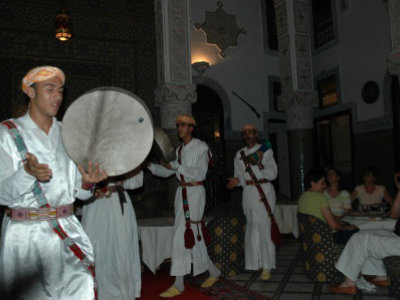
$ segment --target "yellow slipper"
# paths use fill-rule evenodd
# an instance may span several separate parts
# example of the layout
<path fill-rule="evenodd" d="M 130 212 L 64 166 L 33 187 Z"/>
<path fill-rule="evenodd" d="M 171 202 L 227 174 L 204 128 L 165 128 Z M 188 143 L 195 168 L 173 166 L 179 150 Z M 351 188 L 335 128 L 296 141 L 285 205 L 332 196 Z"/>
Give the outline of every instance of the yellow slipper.
<path fill-rule="evenodd" d="M 172 286 L 166 290 L 159 295 L 160 297 L 165 298 L 171 298 L 182 294 L 176 287 Z"/>
<path fill-rule="evenodd" d="M 271 278 L 271 274 L 270 274 L 269 270 L 265 269 L 264 268 L 260 276 L 261 280 L 269 280 Z"/>
<path fill-rule="evenodd" d="M 213 286 L 220 278 L 218 277 L 219 278 L 215 278 L 211 276 L 209 278 L 204 281 L 201 285 L 201 288 L 208 288 Z"/>

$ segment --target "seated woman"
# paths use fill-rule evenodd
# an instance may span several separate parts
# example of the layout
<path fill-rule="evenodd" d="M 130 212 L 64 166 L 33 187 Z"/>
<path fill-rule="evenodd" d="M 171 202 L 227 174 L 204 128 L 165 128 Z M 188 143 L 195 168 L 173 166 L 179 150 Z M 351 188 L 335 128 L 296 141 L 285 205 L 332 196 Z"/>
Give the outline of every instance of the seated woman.
<path fill-rule="evenodd" d="M 331 211 L 334 216 L 341 217 L 348 215 L 351 211 L 351 197 L 350 193 L 346 190 L 341 188 L 341 177 L 338 171 L 334 167 L 330 167 L 325 170 L 325 174 L 328 185 L 324 193 L 325 196 L 328 200 Z"/>
<path fill-rule="evenodd" d="M 386 274 L 386 270 L 383 263 L 383 258 L 390 256 L 400 256 L 400 219 L 398 219 L 394 231 L 386 230 L 370 230 L 362 231 L 354 235 L 348 242 L 342 252 L 335 267 L 346 276 L 346 280 L 339 285 L 329 286 L 330 290 L 337 293 L 352 294 L 357 294 L 356 281 L 360 273 L 367 275 L 375 275 L 371 283 L 381 286 L 388 286 Z M 395 218 L 400 218 L 400 172 L 395 175 L 395 181 L 398 191 L 390 213 L 390 217 Z"/>
<path fill-rule="evenodd" d="M 352 199 L 353 201 L 357 199 L 359 200 L 359 210 L 369 209 L 371 205 L 381 204 L 383 199 L 388 203 L 391 203 L 393 199 L 384 186 L 375 184 L 378 176 L 377 168 L 370 167 L 365 169 L 362 174 L 362 178 L 363 184 L 356 186 L 352 194 Z"/>
<path fill-rule="evenodd" d="M 308 214 L 314 216 L 319 219 L 328 224 L 330 228 L 334 230 L 333 236 L 335 243 L 341 244 L 345 244 L 351 236 L 351 235 L 359 230 L 355 225 L 346 225 L 338 221 L 333 215 L 329 206 L 328 200 L 323 194 L 326 187 L 325 182 L 325 176 L 323 172 L 318 170 L 314 170 L 307 173 L 304 180 L 306 191 L 299 197 L 298 208 L 299 213 Z"/>

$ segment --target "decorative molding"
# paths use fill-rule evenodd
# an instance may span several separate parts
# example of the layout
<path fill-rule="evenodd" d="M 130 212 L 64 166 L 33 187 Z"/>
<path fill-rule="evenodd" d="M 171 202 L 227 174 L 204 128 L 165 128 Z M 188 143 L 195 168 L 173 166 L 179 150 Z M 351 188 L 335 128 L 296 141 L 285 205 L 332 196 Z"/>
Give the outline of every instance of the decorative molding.
<path fill-rule="evenodd" d="M 317 92 L 312 90 L 304 91 L 296 90 L 287 95 L 283 95 L 285 102 L 286 121 L 288 130 L 307 129 L 313 128 L 313 110 L 312 108 L 318 104 L 318 97 Z"/>
<path fill-rule="evenodd" d="M 308 1 L 293 1 L 294 9 L 294 22 L 295 32 L 298 33 L 303 33 L 308 34 L 309 32 L 309 24 L 308 5 Z"/>
<path fill-rule="evenodd" d="M 296 53 L 297 73 L 297 85 L 300 90 L 304 89 L 305 90 L 312 89 L 313 85 L 311 63 L 310 49 L 309 38 L 308 34 L 295 34 L 295 49 Z"/>
<path fill-rule="evenodd" d="M 275 8 L 277 31 L 277 35 L 279 40 L 283 35 L 286 35 L 288 31 L 287 16 L 287 10 L 286 1 L 276 0 L 274 0 Z M 280 45 L 279 43 L 279 47 L 280 49 Z"/>
<path fill-rule="evenodd" d="M 155 106 L 160 107 L 164 102 L 175 101 L 186 101 L 191 104 L 196 102 L 197 98 L 196 91 L 196 84 L 181 84 L 177 85 L 173 84 L 166 84 L 162 86 L 157 88 L 156 88 L 154 92 L 155 96 Z"/>
<path fill-rule="evenodd" d="M 166 82 L 170 81 L 176 83 L 190 83 L 191 79 L 190 50 L 189 19 L 188 0 L 182 0 L 168 1 L 164 1 L 168 7 L 168 35 L 164 38 L 168 39 L 169 51 L 168 50 L 169 62 L 169 71 L 167 75 Z"/>
<path fill-rule="evenodd" d="M 237 26 L 236 19 L 235 15 L 229 15 L 222 9 L 223 5 L 219 0 L 217 3 L 218 9 L 214 12 L 206 11 L 206 19 L 204 23 L 200 24 L 198 23 L 195 25 L 197 29 L 202 29 L 206 34 L 208 43 L 216 44 L 221 50 L 220 54 L 223 58 L 225 55 L 225 49 L 230 46 L 237 46 L 237 38 L 240 33 L 246 34 L 246 30 Z"/>
<path fill-rule="evenodd" d="M 188 101 L 177 100 L 175 101 L 162 102 L 160 109 L 161 119 L 161 127 L 164 129 L 172 129 L 176 127 L 176 125 L 175 121 L 178 115 L 185 114 L 191 114 L 191 105 L 193 104 Z"/>

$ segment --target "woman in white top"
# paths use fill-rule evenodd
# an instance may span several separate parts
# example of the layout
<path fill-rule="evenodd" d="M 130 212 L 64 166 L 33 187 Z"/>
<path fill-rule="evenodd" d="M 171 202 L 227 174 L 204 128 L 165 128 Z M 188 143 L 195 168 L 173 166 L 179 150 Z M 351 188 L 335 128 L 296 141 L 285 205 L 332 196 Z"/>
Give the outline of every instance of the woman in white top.
<path fill-rule="evenodd" d="M 330 167 L 325 170 L 325 174 L 327 181 L 328 185 L 324 193 L 325 197 L 328 199 L 329 205 L 333 215 L 339 217 L 343 217 L 351 212 L 351 197 L 349 192 L 345 189 L 341 189 L 341 185 L 340 183 L 341 177 L 338 171 L 334 167 Z"/>
<path fill-rule="evenodd" d="M 368 207 L 377 204 L 381 204 L 383 199 L 388 203 L 391 203 L 393 199 L 384 186 L 376 184 L 377 174 L 377 170 L 371 167 L 363 170 L 362 176 L 363 184 L 356 186 L 352 194 L 352 200 L 359 199 L 359 208 Z"/>

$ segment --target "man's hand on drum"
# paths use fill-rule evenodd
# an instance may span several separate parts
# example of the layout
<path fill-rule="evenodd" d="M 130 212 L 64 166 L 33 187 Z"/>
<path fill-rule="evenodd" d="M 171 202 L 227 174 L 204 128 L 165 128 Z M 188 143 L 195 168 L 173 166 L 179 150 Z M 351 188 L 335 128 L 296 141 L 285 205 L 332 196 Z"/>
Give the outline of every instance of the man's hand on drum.
<path fill-rule="evenodd" d="M 50 180 L 52 176 L 52 171 L 47 164 L 42 164 L 38 162 L 38 160 L 35 155 L 31 153 L 27 153 L 25 156 L 26 161 L 24 165 L 24 168 L 26 172 L 37 179 L 38 181 L 45 182 Z"/>
<path fill-rule="evenodd" d="M 99 168 L 99 164 L 98 163 L 94 163 L 94 165 L 90 160 L 88 164 L 87 173 L 83 167 L 79 165 L 78 166 L 79 172 L 81 173 L 82 177 L 82 187 L 84 188 L 102 181 L 106 179 L 108 177 L 105 171 L 104 170 Z"/>

